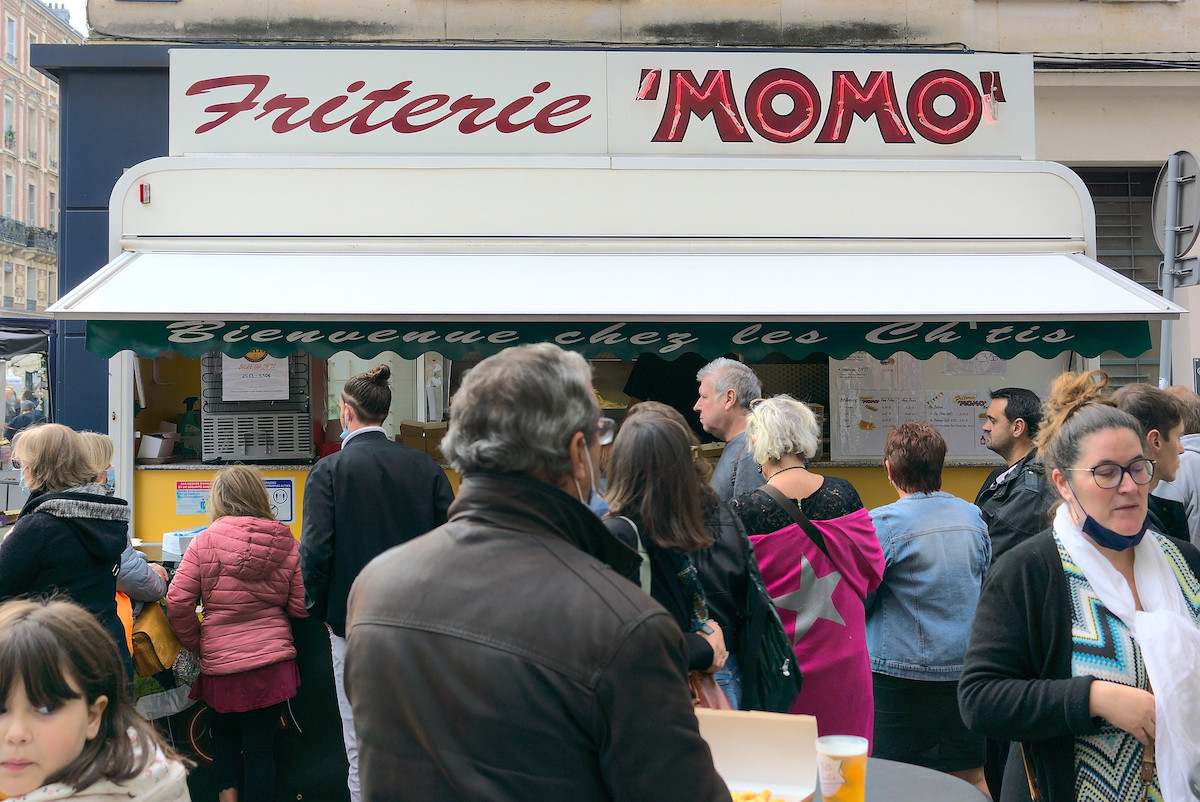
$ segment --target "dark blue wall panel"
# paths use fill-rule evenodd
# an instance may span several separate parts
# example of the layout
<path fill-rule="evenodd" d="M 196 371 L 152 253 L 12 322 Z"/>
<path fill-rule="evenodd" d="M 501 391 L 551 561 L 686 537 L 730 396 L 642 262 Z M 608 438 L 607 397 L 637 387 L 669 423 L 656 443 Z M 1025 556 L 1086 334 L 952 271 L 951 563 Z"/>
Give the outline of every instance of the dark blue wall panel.
<path fill-rule="evenodd" d="M 48 45 L 34 48 L 33 63 L 58 79 L 60 86 L 60 204 L 62 211 L 58 263 L 60 297 L 108 262 L 108 205 L 113 186 L 127 168 L 149 159 L 168 154 L 168 75 L 166 46 L 64 46 Z M 57 420 L 74 428 L 107 431 L 107 362 L 84 351 L 84 323 L 70 321 L 59 326 L 54 382 Z"/>

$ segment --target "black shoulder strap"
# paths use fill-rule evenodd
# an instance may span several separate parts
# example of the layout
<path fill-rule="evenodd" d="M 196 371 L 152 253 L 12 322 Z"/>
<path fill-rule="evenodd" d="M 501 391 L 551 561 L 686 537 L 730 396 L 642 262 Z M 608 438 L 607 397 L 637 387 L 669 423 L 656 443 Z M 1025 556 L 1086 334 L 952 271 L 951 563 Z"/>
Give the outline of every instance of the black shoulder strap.
<path fill-rule="evenodd" d="M 794 502 L 777 488 L 766 483 L 759 488 L 772 498 L 784 511 L 788 513 L 827 558 L 830 556 L 822 534 Z"/>

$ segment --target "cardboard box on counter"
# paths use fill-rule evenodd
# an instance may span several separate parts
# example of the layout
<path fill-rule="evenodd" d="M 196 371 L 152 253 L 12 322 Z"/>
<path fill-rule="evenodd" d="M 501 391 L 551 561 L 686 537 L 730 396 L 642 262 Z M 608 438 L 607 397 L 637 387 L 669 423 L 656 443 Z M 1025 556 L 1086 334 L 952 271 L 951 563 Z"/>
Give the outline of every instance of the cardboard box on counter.
<path fill-rule="evenodd" d="M 816 719 L 811 716 L 769 713 L 757 711 L 736 711 L 696 709 L 700 732 L 709 745 L 713 755 L 714 765 L 731 792 L 771 790 L 773 798 L 789 802 L 802 802 L 813 797 L 816 787 L 817 774 L 815 741 L 817 736 Z"/>
<path fill-rule="evenodd" d="M 160 427 L 160 431 L 156 433 L 141 433 L 139 437 L 139 445 L 137 453 L 137 459 L 143 459 L 164 460 L 172 456 L 175 446 L 182 440 L 174 424 L 163 422 Z"/>
<path fill-rule="evenodd" d="M 439 462 L 442 458 L 440 444 L 447 430 L 447 422 L 423 422 L 405 419 L 401 421 L 399 434 L 396 439 L 404 445 L 414 448 L 427 454 Z"/>

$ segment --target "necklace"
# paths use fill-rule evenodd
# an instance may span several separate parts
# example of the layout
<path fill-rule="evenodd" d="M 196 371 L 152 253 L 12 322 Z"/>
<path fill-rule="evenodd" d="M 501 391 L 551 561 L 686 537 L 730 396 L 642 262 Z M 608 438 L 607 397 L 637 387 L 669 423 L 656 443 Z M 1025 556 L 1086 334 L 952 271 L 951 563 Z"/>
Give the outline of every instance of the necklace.
<path fill-rule="evenodd" d="M 787 471 L 799 469 L 804 469 L 804 466 L 792 466 L 786 467 L 774 472 L 770 478 L 772 479 L 779 474 Z"/>

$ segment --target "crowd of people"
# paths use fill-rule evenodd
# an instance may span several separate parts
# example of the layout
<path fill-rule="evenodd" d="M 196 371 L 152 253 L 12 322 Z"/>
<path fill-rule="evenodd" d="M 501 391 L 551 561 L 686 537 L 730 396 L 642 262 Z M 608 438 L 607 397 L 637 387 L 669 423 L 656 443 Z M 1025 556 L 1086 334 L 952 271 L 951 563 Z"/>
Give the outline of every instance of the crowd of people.
<path fill-rule="evenodd" d="M 708 464 L 690 421 L 645 385 L 619 428 L 601 415 L 584 358 L 543 343 L 506 349 L 467 372 L 454 399 L 442 453 L 461 478 L 457 496 L 434 460 L 389 439 L 381 425 L 392 406 L 386 366 L 349 379 L 338 400 L 344 448 L 314 465 L 306 484 L 301 538 L 272 518 L 261 476 L 250 466 L 226 466 L 212 482 L 211 524 L 189 548 L 171 583 L 128 545 L 128 506 L 105 487 L 112 442 L 50 423 L 29 427 L 14 443 L 30 499 L 0 551 L 0 599 L 58 591 L 78 605 L 16 600 L 0 606 L 0 795 L 65 787 L 54 799 L 156 778 L 153 799 L 179 799 L 180 759 L 129 711 L 128 683 L 94 684 L 92 664 L 108 660 L 131 674 L 126 636 L 116 602 L 162 599 L 181 643 L 200 656 L 201 672 L 190 693 L 212 707 L 215 765 L 221 802 L 272 798 L 275 779 L 271 745 L 280 705 L 297 692 L 299 678 L 288 619 L 311 615 L 327 627 L 347 758 L 350 799 L 730 799 L 697 726 L 691 684 L 710 676 L 729 705 L 813 715 L 820 734 L 864 736 L 874 755 L 957 775 L 998 800 L 1028 799 L 1187 800 L 1186 772 L 1200 759 L 1200 557 L 1194 543 L 1200 507 L 1200 395 L 1132 385 L 1110 393 L 1102 372 L 1063 373 L 1045 394 L 1012 387 L 993 391 L 982 428 L 988 447 L 1003 459 L 971 503 L 941 490 L 947 443 L 933 425 L 907 422 L 886 436 L 882 465 L 897 500 L 868 510 L 851 482 L 810 469 L 821 450 L 821 423 L 808 405 L 786 395 L 767 396 L 751 367 L 724 357 L 696 368 L 694 409 L 705 432 L 727 443 L 715 467 Z M 766 638 L 749 611 L 765 603 L 803 681 L 778 708 L 765 703 L 753 681 Z M 72 711 L 62 754 L 44 762 L 24 753 L 42 710 Z"/>

